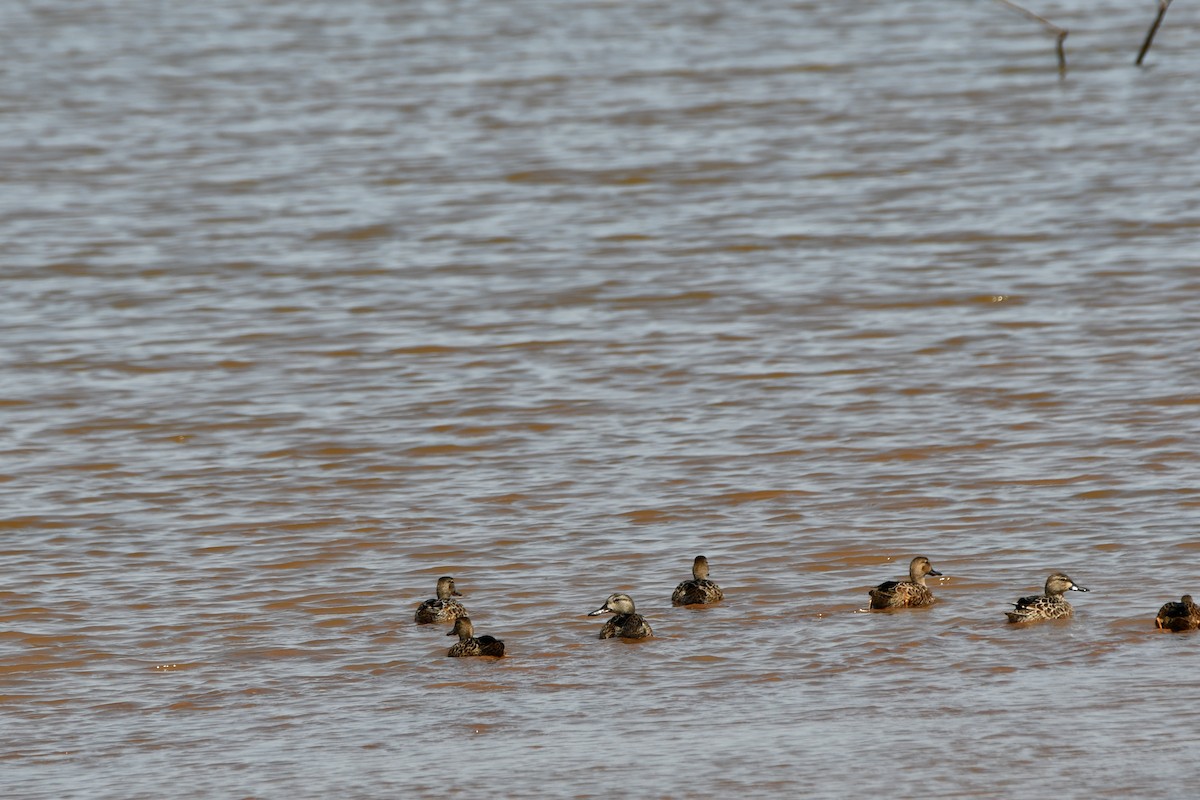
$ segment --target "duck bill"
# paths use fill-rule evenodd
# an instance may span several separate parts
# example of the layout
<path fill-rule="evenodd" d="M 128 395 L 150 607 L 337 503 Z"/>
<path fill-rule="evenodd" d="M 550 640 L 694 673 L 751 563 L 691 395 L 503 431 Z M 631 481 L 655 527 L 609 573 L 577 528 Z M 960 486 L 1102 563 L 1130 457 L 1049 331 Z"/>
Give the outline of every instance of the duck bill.
<path fill-rule="evenodd" d="M 457 629 L 455 629 L 450 631 L 445 634 L 447 636 L 455 636 L 458 634 Z"/>
<path fill-rule="evenodd" d="M 612 613 L 607 604 L 593 611 L 588 613 L 588 616 L 598 616 L 607 613 Z"/>
<path fill-rule="evenodd" d="M 463 594 L 455 589 L 456 590 L 452 590 L 451 595 L 452 596 L 460 597 L 464 596 Z"/>
<path fill-rule="evenodd" d="M 931 576 L 939 576 L 939 577 L 943 575 L 944 574 L 939 571 L 933 570 L 931 569 L 927 574 Z"/>

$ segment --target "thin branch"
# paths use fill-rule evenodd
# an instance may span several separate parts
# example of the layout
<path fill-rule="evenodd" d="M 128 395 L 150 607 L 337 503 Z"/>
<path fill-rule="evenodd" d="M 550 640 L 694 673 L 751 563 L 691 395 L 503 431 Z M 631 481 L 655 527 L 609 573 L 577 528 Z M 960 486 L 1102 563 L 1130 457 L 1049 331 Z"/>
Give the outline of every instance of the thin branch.
<path fill-rule="evenodd" d="M 1038 23 L 1044 27 L 1056 37 L 1056 49 L 1060 76 L 1065 74 L 1067 67 L 1064 44 L 1068 34 L 1068 30 L 1057 25 L 1010 0 L 996 0 L 1001 4 L 1018 13 Z M 1170 0 L 1159 0 L 1165 2 L 1169 4 Z"/>
<path fill-rule="evenodd" d="M 1149 29 L 1146 37 L 1137 57 L 1135 64 L 1141 66 L 1144 58 L 1149 49 L 1170 4 L 1172 0 L 1159 0 L 1159 4 L 1158 12 L 1154 21 Z"/>

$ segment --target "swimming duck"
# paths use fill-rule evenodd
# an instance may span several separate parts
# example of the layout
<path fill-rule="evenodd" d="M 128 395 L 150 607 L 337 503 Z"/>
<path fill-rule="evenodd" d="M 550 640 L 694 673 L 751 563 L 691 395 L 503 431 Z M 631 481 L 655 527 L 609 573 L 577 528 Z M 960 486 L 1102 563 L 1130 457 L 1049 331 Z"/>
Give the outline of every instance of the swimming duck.
<path fill-rule="evenodd" d="M 674 591 L 672 597 L 672 604 L 676 606 L 713 603 L 723 600 L 723 592 L 718 585 L 708 579 L 709 571 L 708 559 L 701 554 L 695 558 L 692 569 L 693 579 L 679 584 Z"/>
<path fill-rule="evenodd" d="M 437 597 L 425 601 L 418 606 L 415 616 L 415 622 L 420 624 L 452 622 L 461 617 L 466 616 L 467 612 L 462 604 L 451 598 L 457 596 L 463 596 L 456 590 L 453 578 L 446 576 L 438 579 L 436 591 Z"/>
<path fill-rule="evenodd" d="M 870 591 L 870 609 L 880 609 L 929 606 L 934 603 L 935 599 L 930 589 L 926 586 L 925 579 L 926 575 L 941 576 L 940 572 L 934 570 L 928 558 L 923 556 L 916 556 L 910 563 L 908 581 L 889 581 L 882 583 Z"/>
<path fill-rule="evenodd" d="M 652 637 L 652 630 L 643 617 L 635 612 L 634 602 L 628 595 L 619 593 L 610 595 L 603 606 L 588 615 L 596 616 L 606 613 L 616 614 L 605 623 L 600 632 L 599 638 L 604 639 L 616 637 L 632 639 L 639 639 Z"/>
<path fill-rule="evenodd" d="M 467 616 L 460 616 L 455 621 L 453 630 L 445 635 L 450 636 L 457 635 L 460 640 L 449 649 L 447 655 L 451 657 L 486 656 L 503 657 L 505 649 L 504 642 L 489 635 L 474 638 L 472 621 Z"/>
<path fill-rule="evenodd" d="M 1195 604 L 1191 595 L 1184 595 L 1179 602 L 1167 602 L 1159 611 L 1155 620 L 1156 628 L 1174 631 L 1188 631 L 1197 629 L 1200 625 L 1200 607 Z"/>
<path fill-rule="evenodd" d="M 1022 597 L 1014 604 L 1015 610 L 1006 613 L 1009 622 L 1014 623 L 1056 619 L 1066 619 L 1073 617 L 1073 608 L 1063 597 L 1063 593 L 1067 590 L 1085 592 L 1090 590 L 1075 584 L 1073 580 L 1064 573 L 1054 573 L 1047 578 L 1043 595 L 1038 595 Z"/>

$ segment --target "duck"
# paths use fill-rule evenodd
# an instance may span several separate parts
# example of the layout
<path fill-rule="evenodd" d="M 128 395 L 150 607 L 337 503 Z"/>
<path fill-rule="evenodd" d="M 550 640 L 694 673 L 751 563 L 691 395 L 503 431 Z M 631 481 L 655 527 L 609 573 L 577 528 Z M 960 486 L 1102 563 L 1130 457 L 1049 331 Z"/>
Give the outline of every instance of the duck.
<path fill-rule="evenodd" d="M 437 579 L 436 598 L 428 599 L 419 605 L 415 614 L 415 622 L 421 624 L 454 622 L 458 618 L 466 616 L 467 612 L 464 606 L 451 598 L 463 596 L 455 589 L 454 578 L 446 576 Z"/>
<path fill-rule="evenodd" d="M 935 598 L 925 582 L 926 575 L 941 576 L 941 572 L 935 570 L 927 556 L 916 556 L 911 561 L 909 567 L 909 581 L 888 581 L 880 584 L 869 592 L 871 609 L 882 609 L 929 606 L 935 602 Z"/>
<path fill-rule="evenodd" d="M 447 655 L 453 657 L 486 656 L 504 657 L 505 647 L 504 642 L 489 635 L 474 637 L 473 624 L 468 616 L 460 616 L 455 620 L 453 629 L 445 635 L 450 636 L 458 636 L 459 641 L 449 648 Z"/>
<path fill-rule="evenodd" d="M 1014 604 L 1015 610 L 1006 613 L 1009 622 L 1014 623 L 1071 618 L 1074 612 L 1072 607 L 1063 597 L 1064 592 L 1069 591 L 1089 592 L 1088 589 L 1078 585 L 1065 573 L 1057 572 L 1050 575 L 1045 582 L 1044 594 L 1022 597 Z"/>
<path fill-rule="evenodd" d="M 693 579 L 679 584 L 674 591 L 671 599 L 674 606 L 715 603 L 723 600 L 724 594 L 720 587 L 714 582 L 708 579 L 709 571 L 708 560 L 704 555 L 695 557 L 692 568 Z"/>
<path fill-rule="evenodd" d="M 634 601 L 626 594 L 618 593 L 610 595 L 601 607 L 587 615 L 596 616 L 606 613 L 615 614 L 601 628 L 599 639 L 615 638 L 640 639 L 652 637 L 652 629 L 642 616 L 636 613 Z"/>
<path fill-rule="evenodd" d="M 1156 628 L 1168 630 L 1177 632 L 1195 630 L 1200 626 L 1200 607 L 1195 604 L 1191 595 L 1183 595 L 1180 602 L 1169 602 L 1162 606 L 1157 615 L 1155 621 Z"/>

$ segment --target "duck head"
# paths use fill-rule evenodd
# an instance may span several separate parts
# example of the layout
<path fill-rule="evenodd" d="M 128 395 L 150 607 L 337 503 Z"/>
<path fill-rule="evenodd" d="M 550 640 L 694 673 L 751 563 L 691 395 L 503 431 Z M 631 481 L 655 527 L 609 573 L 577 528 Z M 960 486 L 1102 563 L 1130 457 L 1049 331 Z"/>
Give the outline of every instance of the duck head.
<path fill-rule="evenodd" d="M 471 620 L 466 616 L 456 618 L 453 629 L 446 634 L 448 636 L 458 636 L 460 641 L 467 641 L 473 637 L 473 626 Z"/>
<path fill-rule="evenodd" d="M 929 559 L 924 556 L 916 556 L 910 563 L 910 578 L 912 582 L 924 585 L 924 579 L 927 575 L 940 576 L 943 574 L 933 568 Z"/>
<path fill-rule="evenodd" d="M 589 613 L 588 616 L 596 616 L 608 613 L 620 615 L 625 614 L 631 614 L 635 613 L 635 608 L 633 600 L 626 594 L 620 593 L 610 595 L 602 606 L 596 610 Z"/>
<path fill-rule="evenodd" d="M 1067 591 L 1073 591 L 1088 592 L 1088 589 L 1078 585 L 1068 576 L 1065 573 L 1057 572 L 1048 577 L 1045 584 L 1045 594 L 1050 595 L 1060 595 Z"/>
<path fill-rule="evenodd" d="M 453 596 L 464 596 L 456 590 L 453 577 L 445 576 L 438 579 L 436 592 L 438 600 L 446 600 Z"/>

